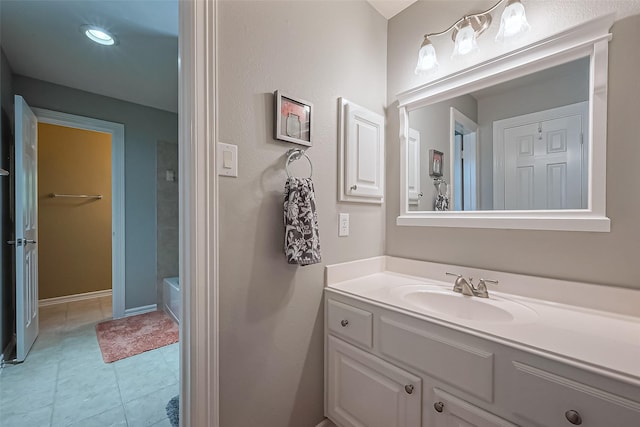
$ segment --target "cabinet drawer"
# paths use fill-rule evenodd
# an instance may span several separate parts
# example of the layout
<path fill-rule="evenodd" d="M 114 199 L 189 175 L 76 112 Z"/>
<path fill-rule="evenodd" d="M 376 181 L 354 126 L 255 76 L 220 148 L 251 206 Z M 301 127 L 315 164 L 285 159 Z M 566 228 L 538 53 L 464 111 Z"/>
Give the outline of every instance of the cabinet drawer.
<path fill-rule="evenodd" d="M 517 427 L 516 425 L 454 396 L 442 390 L 436 388 L 433 393 L 434 397 L 434 403 L 430 406 L 433 413 L 433 427 L 465 426 L 482 427 Z M 427 404 L 427 408 L 431 405 Z"/>
<path fill-rule="evenodd" d="M 569 427 L 573 425 L 581 425 L 585 427 L 625 427 L 639 425 L 640 415 L 640 403 L 628 400 L 624 398 L 564 377 L 518 362 L 513 362 L 515 374 L 513 383 L 515 387 L 512 394 L 514 414 L 523 419 L 529 421 L 529 425 L 544 427 Z"/>
<path fill-rule="evenodd" d="M 448 337 L 444 337 L 416 327 L 382 316 L 380 320 L 380 351 L 384 354 L 409 366 L 418 369 L 430 376 L 441 380 L 488 402 L 493 402 L 493 354 L 456 341 Z"/>
<path fill-rule="evenodd" d="M 328 328 L 331 332 L 368 348 L 372 348 L 372 313 L 334 300 L 328 300 L 327 319 Z"/>

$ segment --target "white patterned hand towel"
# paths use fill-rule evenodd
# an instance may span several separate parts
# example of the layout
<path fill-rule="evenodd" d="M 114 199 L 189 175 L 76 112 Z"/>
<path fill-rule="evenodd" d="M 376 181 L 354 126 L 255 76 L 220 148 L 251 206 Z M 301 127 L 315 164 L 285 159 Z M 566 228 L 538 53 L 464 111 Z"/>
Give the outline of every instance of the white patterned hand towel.
<path fill-rule="evenodd" d="M 317 263 L 321 261 L 321 257 L 317 216 L 314 189 L 311 178 L 303 178 L 291 177 L 286 181 L 284 199 L 284 215 L 285 235 L 284 250 L 289 264 L 297 264 L 303 266 Z"/>

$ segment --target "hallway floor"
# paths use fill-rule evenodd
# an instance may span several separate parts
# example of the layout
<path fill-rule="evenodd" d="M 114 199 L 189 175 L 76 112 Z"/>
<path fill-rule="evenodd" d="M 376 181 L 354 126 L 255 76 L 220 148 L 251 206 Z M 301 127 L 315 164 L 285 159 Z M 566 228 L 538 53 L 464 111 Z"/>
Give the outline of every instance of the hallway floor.
<path fill-rule="evenodd" d="M 130 427 L 147 426 L 170 427 L 165 410 L 166 403 L 179 392 L 179 364 L 178 343 L 147 352 L 109 364 L 103 362 L 95 331 L 95 324 L 111 318 L 111 298 L 107 297 L 45 307 L 40 308 L 40 334 L 26 360 L 23 364 L 5 367 L 0 374 L 0 427 L 43 427 L 76 426 L 89 427 L 126 426 Z"/>

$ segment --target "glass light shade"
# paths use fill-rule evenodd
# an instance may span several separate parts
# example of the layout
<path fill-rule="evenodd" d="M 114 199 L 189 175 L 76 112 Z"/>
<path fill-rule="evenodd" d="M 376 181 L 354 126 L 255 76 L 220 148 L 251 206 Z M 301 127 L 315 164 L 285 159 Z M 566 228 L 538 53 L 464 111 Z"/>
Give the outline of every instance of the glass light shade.
<path fill-rule="evenodd" d="M 417 64 L 415 70 L 415 74 L 423 74 L 435 71 L 439 65 L 438 63 L 435 49 L 429 40 L 425 39 L 419 51 L 419 55 Z"/>
<path fill-rule="evenodd" d="M 501 19 L 500 27 L 496 37 L 496 41 L 502 42 L 510 40 L 530 30 L 530 26 L 527 20 L 524 7 L 519 0 L 511 0 L 504 10 Z"/>
<path fill-rule="evenodd" d="M 452 58 L 469 54 L 478 50 L 478 47 L 476 38 L 476 34 L 469 22 L 466 22 L 458 31 L 456 35 L 454 49 L 452 56 Z"/>

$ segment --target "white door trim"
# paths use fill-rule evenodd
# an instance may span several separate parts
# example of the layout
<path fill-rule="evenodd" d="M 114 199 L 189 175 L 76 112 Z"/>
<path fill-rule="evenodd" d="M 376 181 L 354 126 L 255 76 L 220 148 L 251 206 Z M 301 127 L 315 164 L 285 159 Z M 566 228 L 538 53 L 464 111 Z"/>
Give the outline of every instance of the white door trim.
<path fill-rule="evenodd" d="M 124 166 L 124 125 L 116 123 L 39 108 L 32 108 L 39 122 L 111 134 L 112 138 L 112 263 L 112 306 L 113 318 L 120 318 L 125 316 L 125 213 Z"/>
<path fill-rule="evenodd" d="M 217 46 L 216 34 L 217 0 L 202 1 L 179 0 L 179 133 L 180 277 L 182 292 L 182 318 L 180 324 L 180 394 L 180 422 L 183 427 L 196 426 L 219 427 L 218 296 L 218 178 L 216 172 L 217 111 Z"/>

